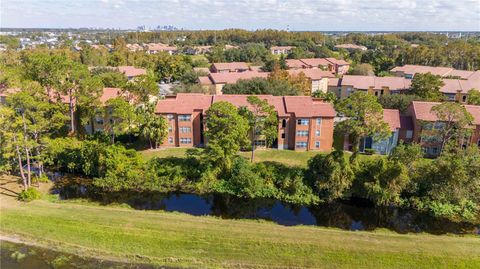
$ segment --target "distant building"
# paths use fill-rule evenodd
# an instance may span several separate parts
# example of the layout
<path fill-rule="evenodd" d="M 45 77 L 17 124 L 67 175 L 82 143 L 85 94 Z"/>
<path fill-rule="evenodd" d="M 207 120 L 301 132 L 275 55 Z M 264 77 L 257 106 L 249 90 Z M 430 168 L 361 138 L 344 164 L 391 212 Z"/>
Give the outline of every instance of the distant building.
<path fill-rule="evenodd" d="M 146 69 L 141 68 L 137 68 L 133 66 L 119 66 L 118 65 L 117 70 L 122 73 L 126 76 L 128 80 L 130 80 L 138 76 L 144 75 L 148 74 L 147 73 Z"/>
<path fill-rule="evenodd" d="M 249 80 L 255 78 L 267 78 L 269 73 L 265 72 L 245 71 L 246 72 L 211 73 L 207 76 L 199 77 L 199 83 L 209 92 L 214 93 L 221 96 L 223 88 L 226 84 L 234 84 L 241 80 Z"/>
<path fill-rule="evenodd" d="M 150 44 L 146 44 L 144 47 L 147 53 L 152 54 L 156 54 L 160 52 L 166 52 L 171 55 L 176 54 L 177 54 L 177 47 L 164 44 L 160 43 L 148 43 Z"/>
<path fill-rule="evenodd" d="M 349 69 L 350 65 L 347 61 L 332 58 L 307 58 L 303 59 L 290 59 L 286 60 L 287 67 L 290 69 L 314 69 L 318 68 L 324 70 L 332 72 L 338 75 L 343 75 L 347 73 Z"/>
<path fill-rule="evenodd" d="M 283 96 L 259 95 L 258 97 L 267 101 L 274 106 L 278 116 L 278 136 L 272 147 L 279 149 L 331 151 L 333 141 L 333 119 L 335 115 L 333 105 L 308 96 Z M 165 117 L 169 124 L 169 135 L 161 145 L 173 147 L 195 147 L 203 146 L 208 142 L 204 136 L 205 124 L 205 113 L 213 103 L 221 101 L 229 102 L 238 107 L 243 106 L 249 108 L 250 106 L 247 100 L 248 95 L 227 95 L 217 96 L 198 94 L 179 94 L 157 102 L 156 113 Z M 261 137 L 256 137 L 255 144 L 259 146 L 265 146 L 265 140 Z"/>
<path fill-rule="evenodd" d="M 282 55 L 289 54 L 293 48 L 296 48 L 293 46 L 273 46 L 270 48 L 271 54 L 276 55 Z"/>
<path fill-rule="evenodd" d="M 343 77 L 336 80 L 331 80 L 329 83 L 329 91 L 335 93 L 340 99 L 346 98 L 352 93 L 356 91 L 364 91 L 371 94 L 378 96 L 400 93 L 410 90 L 411 81 L 407 79 L 400 77 L 381 77 L 371 76 L 349 75 L 344 75 Z"/>
<path fill-rule="evenodd" d="M 354 50 L 366 51 L 367 49 L 367 47 L 359 45 L 351 44 L 340 44 L 335 46 L 336 49 L 345 49 L 349 51 L 356 51 Z"/>
<path fill-rule="evenodd" d="M 249 66 L 244 62 L 228 62 L 224 63 L 213 63 L 210 68 L 211 73 L 221 73 L 238 72 L 242 72 L 250 70 Z"/>

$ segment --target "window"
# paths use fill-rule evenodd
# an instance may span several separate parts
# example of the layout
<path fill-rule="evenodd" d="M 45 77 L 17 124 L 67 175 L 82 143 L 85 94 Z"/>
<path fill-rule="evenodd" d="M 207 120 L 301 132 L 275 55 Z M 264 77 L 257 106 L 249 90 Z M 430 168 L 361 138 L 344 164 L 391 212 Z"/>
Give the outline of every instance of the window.
<path fill-rule="evenodd" d="M 316 130 L 315 134 L 316 134 L 317 137 L 320 136 L 321 132 L 320 134 L 320 130 Z"/>
<path fill-rule="evenodd" d="M 96 117 L 95 120 L 96 124 L 102 125 L 104 123 L 103 118 L 100 118 Z"/>
<path fill-rule="evenodd" d="M 300 130 L 296 132 L 296 135 L 302 137 L 307 137 L 308 135 L 308 131 Z"/>
<path fill-rule="evenodd" d="M 467 96 L 465 95 L 463 96 L 462 97 L 462 102 L 466 102 L 467 98 Z"/>
<path fill-rule="evenodd" d="M 374 95 L 377 96 L 378 96 L 378 92 L 376 91 Z"/>
<path fill-rule="evenodd" d="M 179 115 L 178 117 L 179 121 L 190 121 L 191 119 L 191 115 Z"/>
<path fill-rule="evenodd" d="M 434 129 L 439 130 L 439 129 L 443 129 L 445 127 L 445 123 L 443 122 L 435 122 L 434 127 Z"/>
<path fill-rule="evenodd" d="M 170 114 L 168 114 L 167 117 L 168 120 L 172 120 L 174 117 L 174 115 Z"/>
<path fill-rule="evenodd" d="M 480 138 L 477 142 L 478 147 L 480 147 Z"/>
<path fill-rule="evenodd" d="M 179 130 L 180 128 L 180 133 L 190 133 L 191 132 L 191 128 L 189 127 L 180 127 Z"/>
<path fill-rule="evenodd" d="M 180 143 L 183 144 L 191 144 L 192 140 L 191 142 L 191 138 L 180 138 Z"/>
<path fill-rule="evenodd" d="M 413 131 L 411 130 L 407 130 L 406 133 L 406 137 L 407 139 L 411 139 L 413 136 Z"/>
<path fill-rule="evenodd" d="M 384 94 L 384 90 L 383 89 L 380 91 L 380 95 L 383 95 Z"/>
<path fill-rule="evenodd" d="M 173 144 L 173 137 L 169 137 L 168 139 L 168 143 L 171 144 Z"/>
<path fill-rule="evenodd" d="M 168 132 L 172 132 L 173 131 L 173 127 L 171 126 L 168 127 Z"/>
<path fill-rule="evenodd" d="M 316 141 L 315 143 L 315 147 L 318 148 L 320 148 L 320 141 Z"/>
<path fill-rule="evenodd" d="M 322 121 L 322 118 L 317 118 L 316 121 L 316 125 L 318 125 L 316 126 L 321 125 Z"/>
<path fill-rule="evenodd" d="M 296 142 L 296 148 L 306 148 L 307 146 L 307 142 Z"/>
<path fill-rule="evenodd" d="M 309 124 L 309 120 L 307 119 L 298 119 L 297 122 L 298 125 L 307 125 Z"/>
<path fill-rule="evenodd" d="M 286 126 L 286 122 L 287 124 L 286 119 L 283 119 L 282 122 L 282 128 L 285 128 Z"/>
<path fill-rule="evenodd" d="M 285 133 L 282 133 L 281 136 L 282 139 L 285 139 Z M 480 143 L 480 142 L 479 141 L 479 143 Z"/>

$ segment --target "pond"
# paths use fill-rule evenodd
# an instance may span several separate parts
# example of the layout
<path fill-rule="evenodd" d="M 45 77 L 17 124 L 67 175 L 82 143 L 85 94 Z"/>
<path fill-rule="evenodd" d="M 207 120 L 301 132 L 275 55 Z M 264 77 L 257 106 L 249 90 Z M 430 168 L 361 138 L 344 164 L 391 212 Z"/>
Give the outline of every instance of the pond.
<path fill-rule="evenodd" d="M 358 200 L 343 201 L 313 206 L 304 206 L 285 203 L 270 199 L 253 199 L 239 198 L 235 196 L 220 194 L 202 195 L 179 193 L 128 193 L 127 192 L 89 195 L 85 187 L 71 187 L 60 189 L 60 198 L 65 199 L 83 197 L 88 197 L 103 204 L 120 203 L 129 204 L 133 209 L 175 211 L 198 216 L 211 215 L 229 219 L 260 219 L 272 221 L 279 224 L 288 226 L 299 225 L 314 225 L 339 228 L 347 230 L 372 230 L 383 228 L 401 233 L 414 232 L 426 232 L 434 234 L 454 233 L 459 234 L 480 234 L 480 227 L 467 223 L 458 223 L 445 219 L 434 218 L 428 214 L 409 209 L 394 207 L 381 207 L 375 206 L 364 200 Z"/>
<path fill-rule="evenodd" d="M 101 259 L 86 258 L 75 255 L 63 253 L 43 248 L 32 246 L 28 246 L 23 244 L 4 241 L 0 241 L 0 268 L 11 269 L 84 269 L 109 268 L 138 269 L 145 269 L 156 268 L 151 265 L 124 263 L 101 260 Z"/>

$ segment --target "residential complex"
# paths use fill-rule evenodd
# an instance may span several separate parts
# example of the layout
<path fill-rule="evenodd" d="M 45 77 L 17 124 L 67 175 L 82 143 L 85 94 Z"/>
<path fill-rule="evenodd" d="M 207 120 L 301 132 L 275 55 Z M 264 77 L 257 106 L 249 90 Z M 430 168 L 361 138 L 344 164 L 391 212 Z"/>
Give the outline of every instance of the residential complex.
<path fill-rule="evenodd" d="M 333 143 L 333 121 L 336 114 L 332 104 L 307 96 L 282 96 L 260 95 L 258 97 L 267 101 L 274 106 L 278 116 L 278 136 L 272 147 L 280 149 L 303 150 L 315 150 L 330 151 Z M 181 147 L 204 146 L 207 142 L 204 135 L 205 125 L 205 112 L 213 103 L 223 101 L 231 103 L 238 107 L 250 107 L 247 99 L 248 95 L 225 95 L 217 96 L 198 94 L 179 94 L 157 102 L 156 113 L 165 117 L 169 124 L 169 133 L 162 146 Z M 259 139 L 254 142 L 259 146 L 265 145 L 265 140 Z"/>
<path fill-rule="evenodd" d="M 444 128 L 446 123 L 439 120 L 435 113 L 432 112 L 432 108 L 441 103 L 430 102 L 413 101 L 407 110 L 406 115 L 410 120 L 413 126 L 413 133 L 411 139 L 412 142 L 420 143 L 424 149 L 427 156 L 436 156 L 440 153 L 441 145 L 441 139 L 438 130 Z M 464 105 L 465 109 L 473 116 L 473 121 L 472 125 L 467 127 L 471 130 L 471 134 L 463 141 L 462 146 L 477 145 L 480 147 L 480 106 Z"/>

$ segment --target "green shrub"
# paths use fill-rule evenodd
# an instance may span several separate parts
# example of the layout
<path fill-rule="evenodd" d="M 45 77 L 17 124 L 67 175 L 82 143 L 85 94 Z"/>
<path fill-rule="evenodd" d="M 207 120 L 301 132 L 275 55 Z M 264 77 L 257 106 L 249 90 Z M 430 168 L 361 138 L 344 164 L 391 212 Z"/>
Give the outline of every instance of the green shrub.
<path fill-rule="evenodd" d="M 32 182 L 35 183 L 48 183 L 50 181 L 48 177 L 44 174 L 41 174 L 43 175 L 39 177 L 35 176 L 32 178 Z"/>
<path fill-rule="evenodd" d="M 30 187 L 20 193 L 18 197 L 19 200 L 26 202 L 28 202 L 42 198 L 41 197 L 41 193 L 36 189 L 32 187 Z"/>
<path fill-rule="evenodd" d="M 377 152 L 373 149 L 365 149 L 364 152 L 366 155 L 372 155 L 376 153 Z"/>

